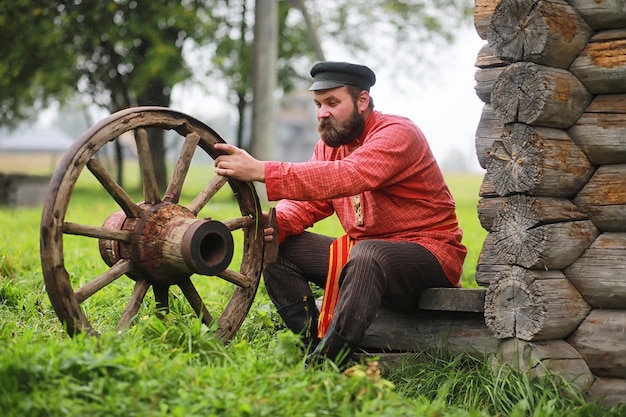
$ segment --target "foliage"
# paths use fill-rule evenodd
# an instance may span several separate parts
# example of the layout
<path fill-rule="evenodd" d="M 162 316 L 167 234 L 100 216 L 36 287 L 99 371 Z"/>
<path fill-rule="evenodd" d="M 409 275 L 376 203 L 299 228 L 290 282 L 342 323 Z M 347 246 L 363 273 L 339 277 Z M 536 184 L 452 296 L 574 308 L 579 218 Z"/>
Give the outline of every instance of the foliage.
<path fill-rule="evenodd" d="M 194 0 L 139 3 L 135 0 L 50 0 L 44 1 L 16 0 L 3 2 L 3 12 L 0 16 L 0 53 L 4 57 L 0 67 L 0 124 L 13 123 L 44 108 L 52 100 L 65 98 L 75 92 L 82 93 L 92 101 L 112 111 L 138 103 L 142 104 L 161 94 L 168 98 L 172 87 L 195 74 L 203 79 L 209 74 L 228 83 L 233 103 L 247 103 L 250 99 L 250 79 L 254 21 L 252 0 Z M 448 0 L 437 2 L 436 7 L 425 0 L 390 0 L 374 2 L 340 0 L 333 3 L 297 0 L 279 0 L 279 49 L 277 66 L 281 88 L 289 90 L 314 59 L 322 59 L 321 44 L 343 44 L 351 51 L 377 56 L 381 38 L 391 36 L 395 43 L 394 51 L 409 51 L 400 66 L 418 68 L 424 56 L 421 50 L 413 47 L 425 42 L 448 41 L 453 38 L 457 21 L 467 21 L 473 3 L 468 0 Z M 192 51 L 199 57 L 191 67 L 186 51 Z"/>
<path fill-rule="evenodd" d="M 171 302 L 171 312 L 160 319 L 150 302 L 143 306 L 134 326 L 124 333 L 105 331 L 99 338 L 79 336 L 71 339 L 66 335 L 52 309 L 42 282 L 37 246 L 40 208 L 0 209 L 0 222 L 3 226 L 0 243 L 0 407 L 3 416 L 55 416 L 78 415 L 103 416 L 372 416 L 440 416 L 463 417 L 502 416 L 620 416 L 625 411 L 623 407 L 608 411 L 593 403 L 587 404 L 579 393 L 557 379 L 533 380 L 522 374 L 507 370 L 494 374 L 488 360 L 462 356 L 450 357 L 438 352 L 422 352 L 393 366 L 371 360 L 356 365 L 341 374 L 329 363 L 319 368 L 304 369 L 300 339 L 286 330 L 262 287 L 246 320 L 234 339 L 226 347 L 214 337 L 212 330 L 198 320 L 187 304 L 176 298 Z M 79 207 L 72 215 L 83 221 L 110 211 L 113 204 L 92 189 L 92 182 L 81 179 L 73 194 Z M 450 181 L 458 205 L 461 224 L 468 230 L 477 219 L 466 218 L 464 213 L 475 212 L 478 178 L 457 178 Z M 120 286 L 107 294 L 89 313 L 98 319 L 104 329 L 114 323 L 131 288 Z M 92 275 L 101 262 L 96 246 L 83 244 L 71 249 L 74 261 L 69 267 Z M 226 197 L 218 194 L 211 200 L 213 214 L 230 214 L 237 206 Z M 183 197 L 188 200 L 205 184 L 203 171 L 192 171 L 189 179 L 191 187 Z M 330 218 L 316 231 L 339 234 Z M 202 288 L 212 299 L 221 297 L 219 288 L 212 284 Z M 469 241 L 470 250 L 480 250 L 480 241 Z"/>

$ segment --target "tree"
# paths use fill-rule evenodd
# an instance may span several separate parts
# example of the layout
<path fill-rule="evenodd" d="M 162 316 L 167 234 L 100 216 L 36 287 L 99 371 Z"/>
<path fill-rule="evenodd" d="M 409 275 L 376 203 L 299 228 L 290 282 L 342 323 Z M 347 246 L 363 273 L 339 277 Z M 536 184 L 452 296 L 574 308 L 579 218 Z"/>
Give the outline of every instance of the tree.
<path fill-rule="evenodd" d="M 180 1 L 140 2 L 133 0 L 51 0 L 45 1 L 17 0 L 7 5 L 8 10 L 0 26 L 9 35 L 0 46 L 0 53 L 9 57 L 0 68 L 4 95 L 0 102 L 0 123 L 12 123 L 43 107 L 52 99 L 63 101 L 69 94 L 77 92 L 91 98 L 94 103 L 112 112 L 132 106 L 147 105 L 169 106 L 171 89 L 177 83 L 188 78 L 191 74 L 182 55 L 186 40 L 200 41 L 207 38 L 212 29 L 209 3 L 197 0 Z M 163 189 L 166 185 L 164 131 L 156 129 L 150 132 L 153 162 L 158 185 Z M 122 164 L 118 163 L 118 182 L 122 182 Z M 121 149 L 116 141 L 118 161 L 121 161 Z"/>
<path fill-rule="evenodd" d="M 134 0 L 4 0 L 0 17 L 0 53 L 3 59 L 0 63 L 0 125 L 12 124 L 46 107 L 51 100 L 63 101 L 73 93 L 83 94 L 111 112 L 134 105 L 154 105 L 169 106 L 172 86 L 196 75 L 213 77 L 227 82 L 231 93 L 229 100 L 239 111 L 238 144 L 244 145 L 243 127 L 246 123 L 246 109 L 252 99 L 251 83 L 254 12 L 253 0 L 164 0 L 157 2 L 141 2 Z M 435 3 L 427 0 L 278 0 L 279 47 L 277 67 L 279 88 L 284 91 L 291 89 L 299 79 L 308 78 L 306 72 L 313 60 L 324 59 L 325 45 L 331 41 L 342 45 L 357 57 L 377 56 L 381 38 L 394 39 L 393 49 L 396 56 L 405 56 L 399 66 L 417 71 L 424 57 L 422 43 L 446 42 L 452 39 L 458 22 L 468 19 L 472 0 L 440 0 Z M 165 179 L 165 151 L 162 137 L 151 141 L 158 184 L 163 188 Z M 200 68 L 191 68 L 185 58 L 187 51 L 208 55 Z"/>

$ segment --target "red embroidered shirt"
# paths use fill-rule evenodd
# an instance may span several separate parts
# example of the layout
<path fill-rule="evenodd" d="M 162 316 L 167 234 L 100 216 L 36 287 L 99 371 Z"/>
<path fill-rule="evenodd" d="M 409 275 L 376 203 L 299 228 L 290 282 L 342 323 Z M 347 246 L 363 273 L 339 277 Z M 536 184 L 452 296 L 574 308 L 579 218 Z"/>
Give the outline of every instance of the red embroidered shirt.
<path fill-rule="evenodd" d="M 336 213 L 346 233 L 355 240 L 374 239 L 417 242 L 429 250 L 439 260 L 449 281 L 459 287 L 466 247 L 461 243 L 462 233 L 455 214 L 455 204 L 436 161 L 423 134 L 413 122 L 406 118 L 373 111 L 367 119 L 365 129 L 361 136 L 348 145 L 332 148 L 319 141 L 310 160 L 302 163 L 265 162 L 265 181 L 269 201 L 281 200 L 276 207 L 280 243 L 289 236 L 301 233 L 316 222 Z"/>

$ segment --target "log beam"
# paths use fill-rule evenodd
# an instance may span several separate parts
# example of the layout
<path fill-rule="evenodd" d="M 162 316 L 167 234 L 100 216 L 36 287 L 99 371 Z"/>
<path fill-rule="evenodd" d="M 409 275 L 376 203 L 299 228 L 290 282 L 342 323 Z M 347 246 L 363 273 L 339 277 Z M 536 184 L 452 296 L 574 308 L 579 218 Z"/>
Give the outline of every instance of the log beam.
<path fill-rule="evenodd" d="M 509 197 L 494 220 L 492 226 L 492 232 L 498 258 L 501 264 L 519 265 L 531 269 L 561 269 L 569 265 L 577 259 L 598 235 L 598 231 L 591 221 L 583 220 L 584 216 L 569 200 L 544 197 L 529 197 L 521 195 L 514 195 Z"/>
<path fill-rule="evenodd" d="M 609 94 L 626 93 L 626 29 L 620 29 L 600 32 L 592 37 L 590 41 L 570 66 L 570 70 L 582 83 L 591 94 Z"/>
<path fill-rule="evenodd" d="M 574 262 L 564 270 L 565 274 L 589 304 L 596 308 L 621 309 L 626 308 L 626 233 L 607 233 L 600 234 L 586 251 Z"/>
<path fill-rule="evenodd" d="M 583 391 L 589 389 L 594 381 L 594 377 L 584 359 L 574 348 L 564 341 L 560 340 L 555 340 L 539 342 L 528 342 L 513 338 L 505 340 L 499 343 L 496 355 L 492 359 L 494 365 L 505 365 L 510 366 L 533 377 L 544 377 L 548 371 L 559 375 Z"/>
<path fill-rule="evenodd" d="M 555 339 L 562 339 L 570 335 L 580 324 L 584 320 L 591 308 L 575 288 L 560 271 L 537 271 L 511 266 L 508 270 L 501 273 L 489 287 L 487 293 L 485 301 L 485 323 L 497 339 L 516 338 L 527 341 L 537 341 Z"/>
<path fill-rule="evenodd" d="M 594 374 L 603 377 L 626 378 L 626 310 L 616 310 L 594 309 L 567 341 L 583 356 Z"/>
<path fill-rule="evenodd" d="M 598 30 L 618 28 L 622 28 L 626 27 L 626 3 L 622 0 L 604 0 L 600 1 L 578 0 L 567 0 L 570 5 L 577 11 L 594 30 Z"/>
<path fill-rule="evenodd" d="M 496 341 L 485 325 L 483 314 L 479 313 L 415 310 L 411 312 L 399 312 L 385 309 L 381 309 L 373 322 L 367 330 L 360 346 L 364 351 L 384 351 L 416 352 L 424 350 L 441 350 L 452 353 L 463 353 L 478 357 L 495 352 Z"/>
<path fill-rule="evenodd" d="M 591 163 L 597 165 L 626 163 L 626 94 L 612 94 L 596 96 L 585 112 L 568 131 L 571 138 L 582 150 L 587 156 Z"/>
<path fill-rule="evenodd" d="M 525 62 L 518 62 L 505 68 L 492 87 L 491 103 L 497 116 L 505 123 L 513 123 L 517 122 L 541 126 L 565 129 L 573 125 L 585 110 L 591 101 L 592 97 L 575 75 L 566 70 Z"/>
<path fill-rule="evenodd" d="M 583 188 L 576 196 L 573 201 L 580 210 L 588 214 L 590 218 L 599 230 L 610 232 L 626 232 L 626 188 L 626 164 L 613 164 L 611 165 L 603 165 L 599 167 L 591 178 Z"/>
<path fill-rule="evenodd" d="M 568 68 L 579 53 L 585 46 L 593 31 L 580 15 L 563 0 L 501 0 L 494 10 L 490 22 L 487 34 L 487 38 L 490 46 L 498 57 L 507 62 L 527 61 L 558 68 Z"/>
<path fill-rule="evenodd" d="M 563 130 L 530 126 L 522 123 L 505 124 L 499 140 L 495 140 L 487 153 L 485 163 L 487 171 L 486 176 L 493 181 L 497 194 L 503 196 L 518 193 L 537 196 L 568 197 L 575 195 L 589 179 L 592 173 L 591 165 L 585 154 L 581 150 Z"/>

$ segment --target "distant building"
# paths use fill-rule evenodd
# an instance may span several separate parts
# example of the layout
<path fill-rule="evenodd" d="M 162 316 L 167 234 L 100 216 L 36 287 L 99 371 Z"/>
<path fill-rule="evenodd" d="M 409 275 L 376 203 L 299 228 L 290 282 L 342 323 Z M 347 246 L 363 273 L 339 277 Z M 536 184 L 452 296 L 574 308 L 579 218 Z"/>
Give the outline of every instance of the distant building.
<path fill-rule="evenodd" d="M 307 90 L 294 90 L 288 94 L 282 99 L 278 113 L 276 127 L 275 158 L 280 161 L 299 162 L 306 161 L 310 158 L 315 144 L 319 138 L 317 131 L 317 124 L 314 105 L 311 93 Z"/>
<path fill-rule="evenodd" d="M 0 172 L 38 173 L 54 171 L 58 162 L 75 141 L 60 130 L 50 127 L 23 127 L 10 132 L 0 130 Z"/>

